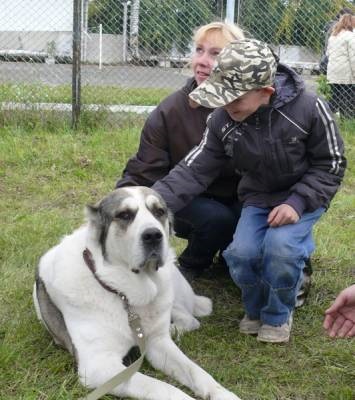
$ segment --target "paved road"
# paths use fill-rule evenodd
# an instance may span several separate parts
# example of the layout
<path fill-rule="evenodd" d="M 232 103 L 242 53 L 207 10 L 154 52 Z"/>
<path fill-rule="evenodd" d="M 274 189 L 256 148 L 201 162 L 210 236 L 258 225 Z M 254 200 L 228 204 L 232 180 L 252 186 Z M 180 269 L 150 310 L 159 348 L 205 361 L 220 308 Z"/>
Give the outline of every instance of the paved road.
<path fill-rule="evenodd" d="M 101 70 L 95 65 L 82 65 L 82 85 L 117 86 L 137 88 L 167 88 L 176 89 L 181 87 L 185 82 L 187 77 L 191 76 L 191 71 L 187 69 L 164 68 L 158 67 L 122 66 L 103 66 Z M 0 62 L 0 82 L 13 82 L 40 83 L 48 85 L 52 85 L 71 84 L 72 78 L 72 65 L 56 64 L 52 65 L 37 63 L 9 62 Z M 304 75 L 307 86 L 312 90 L 316 89 L 315 76 Z"/>
<path fill-rule="evenodd" d="M 191 74 L 190 70 L 169 68 L 130 66 L 103 66 L 101 70 L 95 65 L 84 65 L 82 68 L 82 85 L 86 84 L 104 86 L 112 86 L 154 88 L 169 88 L 176 89 L 182 86 L 186 80 Z M 39 63 L 5 62 L 0 62 L 0 82 L 12 82 L 39 83 L 54 85 L 71 84 L 72 78 L 72 65 L 58 64 L 50 65 Z"/>

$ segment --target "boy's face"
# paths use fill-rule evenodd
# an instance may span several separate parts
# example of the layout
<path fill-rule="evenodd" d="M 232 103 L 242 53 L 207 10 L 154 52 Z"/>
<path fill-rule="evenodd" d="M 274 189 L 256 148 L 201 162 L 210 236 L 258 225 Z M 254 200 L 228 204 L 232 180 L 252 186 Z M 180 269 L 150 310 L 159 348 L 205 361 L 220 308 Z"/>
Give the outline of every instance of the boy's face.
<path fill-rule="evenodd" d="M 270 100 L 270 96 L 274 93 L 274 87 L 267 87 L 260 89 L 254 89 L 250 91 L 228 104 L 223 107 L 227 112 L 231 118 L 235 121 L 241 122 L 256 111 L 260 106 L 269 104 Z"/>

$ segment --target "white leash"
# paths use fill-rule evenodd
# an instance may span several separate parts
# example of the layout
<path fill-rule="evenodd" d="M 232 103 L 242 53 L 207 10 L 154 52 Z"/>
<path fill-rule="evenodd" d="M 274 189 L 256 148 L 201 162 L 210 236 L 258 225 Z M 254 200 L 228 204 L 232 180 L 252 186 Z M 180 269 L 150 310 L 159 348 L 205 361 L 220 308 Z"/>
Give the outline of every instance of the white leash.
<path fill-rule="evenodd" d="M 134 311 L 130 305 L 126 295 L 112 288 L 100 280 L 96 274 L 96 269 L 92 254 L 89 249 L 86 248 L 83 253 L 83 257 L 85 262 L 99 283 L 107 290 L 118 295 L 124 304 L 124 307 L 128 314 L 128 319 L 129 325 L 136 339 L 141 354 L 139 358 L 125 369 L 115 375 L 110 379 L 87 395 L 88 396 L 78 399 L 81 400 L 96 400 L 110 392 L 116 387 L 131 378 L 133 374 L 139 371 L 145 356 L 146 350 L 146 342 L 139 315 Z"/>

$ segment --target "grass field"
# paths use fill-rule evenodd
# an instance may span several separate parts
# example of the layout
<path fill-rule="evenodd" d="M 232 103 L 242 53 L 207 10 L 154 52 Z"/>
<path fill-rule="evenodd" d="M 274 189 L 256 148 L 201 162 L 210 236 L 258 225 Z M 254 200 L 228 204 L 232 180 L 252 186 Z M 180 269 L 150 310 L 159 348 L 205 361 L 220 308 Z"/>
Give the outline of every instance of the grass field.
<path fill-rule="evenodd" d="M 128 118 L 117 128 L 100 120 L 100 116 L 87 116 L 80 130 L 72 133 L 66 121 L 60 119 L 43 121 L 37 117 L 27 119 L 0 114 L 0 215 L 1 225 L 0 248 L 0 400 L 46 400 L 75 399 L 87 393 L 78 382 L 73 360 L 69 354 L 54 345 L 49 335 L 37 321 L 32 303 L 31 295 L 35 269 L 40 255 L 82 222 L 84 204 L 95 202 L 112 189 L 128 158 L 136 150 L 143 119 Z M 296 312 L 292 337 L 288 345 L 273 345 L 258 343 L 254 338 L 241 335 L 238 331 L 238 323 L 243 314 L 239 291 L 229 279 L 201 280 L 194 286 L 197 292 L 210 296 L 214 302 L 214 315 L 202 320 L 201 329 L 179 338 L 181 348 L 225 386 L 245 400 L 353 400 L 355 396 L 355 340 L 332 340 L 325 336 L 322 327 L 323 313 L 340 290 L 355 280 L 354 248 L 355 214 L 355 122 L 342 123 L 341 130 L 346 143 L 349 165 L 344 183 L 328 211 L 316 228 L 317 250 L 313 256 L 314 264 L 313 287 L 306 306 Z M 145 363 L 143 369 L 147 374 L 168 380 Z M 179 253 L 184 243 L 175 238 L 173 244 Z"/>
<path fill-rule="evenodd" d="M 118 104 L 151 105 L 156 105 L 165 97 L 171 93 L 172 89 L 135 88 L 124 88 L 116 86 L 95 86 L 83 85 L 81 94 L 82 100 L 84 104 L 99 104 L 103 105 Z M 27 104 L 40 103 L 67 103 L 71 104 L 72 100 L 72 90 L 71 85 L 61 85 L 51 86 L 43 84 L 27 84 L 23 83 L 19 84 L 3 83 L 0 86 L 0 102 L 14 102 Z"/>

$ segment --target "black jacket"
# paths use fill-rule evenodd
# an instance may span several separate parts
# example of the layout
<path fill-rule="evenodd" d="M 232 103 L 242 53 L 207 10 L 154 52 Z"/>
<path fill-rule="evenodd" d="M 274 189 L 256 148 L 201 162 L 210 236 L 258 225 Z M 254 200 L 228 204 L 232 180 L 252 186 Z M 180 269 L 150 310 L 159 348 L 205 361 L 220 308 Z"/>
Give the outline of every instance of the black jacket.
<path fill-rule="evenodd" d="M 172 168 L 196 146 L 200 143 L 206 127 L 206 119 L 213 110 L 202 107 L 193 110 L 188 104 L 188 94 L 198 86 L 192 77 L 183 88 L 164 99 L 148 117 L 142 131 L 138 152 L 128 162 L 124 170 L 122 178 L 116 183 L 116 187 L 133 186 L 138 185 L 151 186 L 157 181 L 167 175 Z M 236 192 L 237 184 L 240 178 L 234 172 L 232 163 L 225 165 L 219 176 L 204 189 L 205 194 L 212 198 L 236 199 Z"/>
<path fill-rule="evenodd" d="M 216 109 L 209 119 L 203 140 L 169 175 L 155 184 L 152 188 L 160 193 L 173 211 L 177 211 L 208 186 L 228 160 L 233 160 L 236 172 L 243 174 L 238 188 L 239 199 L 246 205 L 252 205 L 260 207 L 273 207 L 282 203 L 290 204 L 301 216 L 304 211 L 312 211 L 320 207 L 327 207 L 337 190 L 343 176 L 346 162 L 343 152 L 343 143 L 334 120 L 326 103 L 313 94 L 306 92 L 301 78 L 292 70 L 280 63 L 275 84 L 276 90 L 269 105 L 261 108 L 241 123 L 233 121 L 224 109 Z"/>

